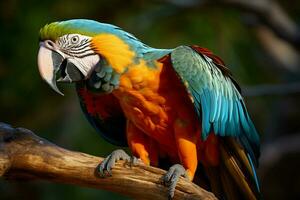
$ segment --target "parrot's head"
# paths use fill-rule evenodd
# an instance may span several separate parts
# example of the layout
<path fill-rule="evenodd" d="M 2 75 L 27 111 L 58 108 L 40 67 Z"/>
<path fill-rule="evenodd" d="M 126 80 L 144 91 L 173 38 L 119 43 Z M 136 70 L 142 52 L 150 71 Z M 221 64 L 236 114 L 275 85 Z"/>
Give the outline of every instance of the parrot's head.
<path fill-rule="evenodd" d="M 76 19 L 59 22 L 54 22 L 44 26 L 40 31 L 40 46 L 38 54 L 38 64 L 40 75 L 55 91 L 63 95 L 57 87 L 56 82 L 58 81 L 71 83 L 86 80 L 90 77 L 96 66 L 104 59 L 107 64 L 117 73 L 122 74 L 126 69 L 126 67 L 132 63 L 136 56 L 136 50 L 138 45 L 142 45 L 135 37 L 115 26 L 109 24 L 101 23 L 92 20 Z"/>

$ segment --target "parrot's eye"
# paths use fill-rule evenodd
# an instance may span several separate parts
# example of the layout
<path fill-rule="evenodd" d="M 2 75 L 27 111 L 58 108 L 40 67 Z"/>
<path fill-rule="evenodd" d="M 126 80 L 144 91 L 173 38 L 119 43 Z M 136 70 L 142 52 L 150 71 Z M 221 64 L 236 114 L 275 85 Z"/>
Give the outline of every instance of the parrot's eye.
<path fill-rule="evenodd" d="M 94 53 L 90 46 L 91 39 L 90 37 L 78 34 L 66 34 L 62 36 L 56 41 L 60 51 L 66 55 L 73 57 L 81 57 L 81 58 L 87 55 L 93 54 Z"/>
<path fill-rule="evenodd" d="M 74 44 L 78 43 L 79 39 L 79 38 L 76 34 L 75 36 L 71 37 L 71 42 Z"/>

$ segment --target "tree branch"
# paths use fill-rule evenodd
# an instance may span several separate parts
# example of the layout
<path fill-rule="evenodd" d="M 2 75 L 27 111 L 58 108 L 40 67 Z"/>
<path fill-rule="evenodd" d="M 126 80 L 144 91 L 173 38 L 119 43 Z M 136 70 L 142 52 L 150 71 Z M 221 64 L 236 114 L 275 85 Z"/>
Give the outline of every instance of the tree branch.
<path fill-rule="evenodd" d="M 299 49 L 300 47 L 300 30 L 298 26 L 288 15 L 275 0 L 250 0 L 252 1 L 246 0 L 217 0 L 223 3 L 230 6 L 235 6 L 238 8 L 243 9 L 257 15 L 257 16 L 281 38 L 287 41 L 296 48 Z"/>
<path fill-rule="evenodd" d="M 178 6 L 183 7 L 194 7 L 200 5 L 200 6 L 207 5 L 224 6 L 236 8 L 251 13 L 255 15 L 279 37 L 288 42 L 297 49 L 299 50 L 300 46 L 300 29 L 298 25 L 294 22 L 275 0 L 212 0 L 214 1 L 206 0 L 189 0 L 185 1 L 175 0 L 166 0 L 166 1 Z"/>
<path fill-rule="evenodd" d="M 206 0 L 189 0 L 185 1 L 175 0 L 164 0 L 177 6 L 185 8 L 194 8 L 198 6 L 212 6 L 219 7 L 234 8 L 240 11 L 243 11 L 242 15 L 245 23 L 253 29 L 259 41 L 262 45 L 264 49 L 273 60 L 275 65 L 282 67 L 292 72 L 298 71 L 300 62 L 299 56 L 300 44 L 300 27 L 295 23 L 275 0 L 212 0 L 214 1 Z"/>
<path fill-rule="evenodd" d="M 281 66 L 288 70 L 292 72 L 296 72 L 300 70 L 299 69 L 300 60 L 298 51 L 295 50 L 291 44 L 286 41 L 281 39 L 275 35 L 269 27 L 259 23 L 255 23 L 257 24 L 249 24 L 252 29 L 254 29 L 254 33 L 264 49 L 272 59 L 272 62 L 274 65 Z"/>
<path fill-rule="evenodd" d="M 70 151 L 57 146 L 37 136 L 32 132 L 23 128 L 13 128 L 5 123 L 0 123 L 0 177 L 7 179 L 25 179 L 29 180 L 40 179 L 48 181 L 70 184 L 113 191 L 136 199 L 156 199 L 158 200 L 167 199 L 167 189 L 162 183 L 161 178 L 166 172 L 160 169 L 140 164 L 130 167 L 120 160 L 112 170 L 113 176 L 105 178 L 99 177 L 96 171 L 97 166 L 103 158 L 98 157 L 78 152 Z M 181 177 L 176 188 L 174 199 L 204 199 L 202 200 L 217 199 L 213 194 L 182 178 Z"/>

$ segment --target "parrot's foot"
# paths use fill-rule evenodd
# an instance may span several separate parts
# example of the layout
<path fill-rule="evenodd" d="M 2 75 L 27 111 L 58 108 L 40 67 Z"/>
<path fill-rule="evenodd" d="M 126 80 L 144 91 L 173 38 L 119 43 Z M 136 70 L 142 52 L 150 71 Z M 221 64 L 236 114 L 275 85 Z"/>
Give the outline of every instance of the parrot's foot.
<path fill-rule="evenodd" d="M 112 167 L 114 167 L 116 162 L 119 160 L 125 160 L 130 166 L 134 165 L 138 163 L 138 159 L 135 157 L 130 157 L 124 150 L 120 149 L 114 151 L 101 162 L 98 167 L 98 171 L 101 177 L 110 176 L 112 175 L 111 171 Z"/>
<path fill-rule="evenodd" d="M 174 164 L 176 165 L 171 166 L 168 171 L 163 177 L 163 182 L 168 188 L 168 199 L 172 199 L 173 198 L 176 185 L 180 176 L 187 178 L 187 174 L 185 169 L 182 165 L 178 164 Z"/>

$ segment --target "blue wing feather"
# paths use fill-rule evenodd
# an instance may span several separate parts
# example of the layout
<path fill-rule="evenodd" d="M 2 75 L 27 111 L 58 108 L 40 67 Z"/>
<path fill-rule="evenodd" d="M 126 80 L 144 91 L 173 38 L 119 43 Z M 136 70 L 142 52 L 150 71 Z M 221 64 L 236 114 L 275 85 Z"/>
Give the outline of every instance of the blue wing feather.
<path fill-rule="evenodd" d="M 173 67 L 183 81 L 188 82 L 187 89 L 194 99 L 194 103 L 195 109 L 202 124 L 202 138 L 205 140 L 212 131 L 217 135 L 222 136 L 232 136 L 237 138 L 241 143 L 249 154 L 254 164 L 257 164 L 257 160 L 259 155 L 259 136 L 248 114 L 242 97 L 239 91 L 239 88 L 230 76 L 225 74 L 224 72 L 228 72 L 228 69 L 223 69 L 218 66 L 218 63 L 215 63 L 213 59 L 187 46 L 180 46 L 171 53 L 171 60 Z"/>

